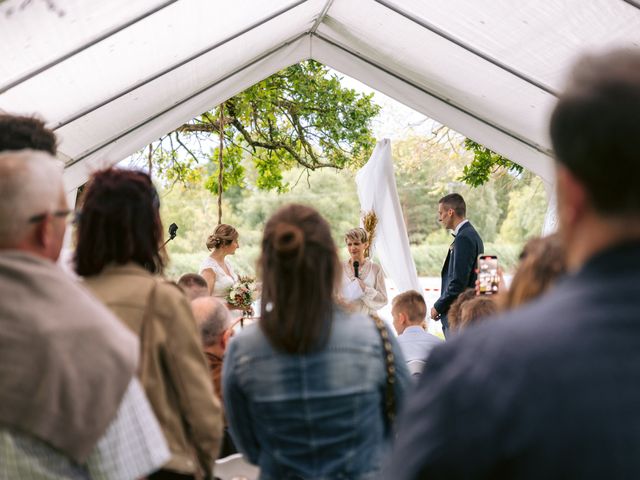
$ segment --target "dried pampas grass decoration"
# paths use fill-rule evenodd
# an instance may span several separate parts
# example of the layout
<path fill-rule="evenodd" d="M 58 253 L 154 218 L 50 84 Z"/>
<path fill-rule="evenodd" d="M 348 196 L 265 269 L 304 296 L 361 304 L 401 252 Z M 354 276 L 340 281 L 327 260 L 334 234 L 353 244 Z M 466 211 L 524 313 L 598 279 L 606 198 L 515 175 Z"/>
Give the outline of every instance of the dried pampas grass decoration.
<path fill-rule="evenodd" d="M 369 246 L 365 252 L 365 257 L 370 257 L 370 252 L 372 248 L 375 236 L 375 233 L 378 222 L 377 216 L 374 210 L 364 213 L 362 220 L 362 224 L 364 229 L 367 233 Z"/>

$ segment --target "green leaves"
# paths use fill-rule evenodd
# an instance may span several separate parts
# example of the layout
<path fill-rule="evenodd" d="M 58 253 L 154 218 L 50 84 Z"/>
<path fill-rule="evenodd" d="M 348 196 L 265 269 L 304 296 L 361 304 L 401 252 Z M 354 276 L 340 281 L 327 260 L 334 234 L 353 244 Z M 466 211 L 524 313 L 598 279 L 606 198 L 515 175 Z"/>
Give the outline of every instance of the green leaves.
<path fill-rule="evenodd" d="M 282 192 L 288 189 L 283 173 L 295 167 L 301 167 L 309 171 L 321 168 L 357 168 L 366 162 L 375 144 L 371 131 L 371 121 L 379 113 L 379 106 L 373 103 L 373 95 L 364 95 L 342 87 L 338 76 L 330 73 L 328 68 L 315 61 L 307 61 L 289 67 L 260 82 L 225 102 L 215 109 L 204 113 L 171 134 L 183 142 L 171 142 L 170 150 L 162 153 L 177 158 L 176 151 L 181 151 L 180 174 L 170 171 L 175 165 L 164 162 L 161 169 L 168 178 L 190 178 L 186 171 L 204 164 L 209 175 L 205 187 L 217 194 L 218 146 L 210 156 L 202 152 L 202 144 L 219 144 L 220 120 L 222 112 L 224 178 L 223 189 L 236 185 L 245 188 L 248 184 L 247 170 L 255 171 L 257 175 L 251 181 L 258 189 Z M 182 159 L 187 154 L 189 161 Z"/>
<path fill-rule="evenodd" d="M 488 182 L 492 174 L 501 168 L 515 174 L 521 174 L 523 171 L 523 167 L 500 155 L 472 140 L 468 138 L 464 140 L 464 147 L 473 153 L 474 157 L 473 161 L 464 167 L 463 172 L 459 180 L 473 187 L 477 187 L 483 185 Z"/>

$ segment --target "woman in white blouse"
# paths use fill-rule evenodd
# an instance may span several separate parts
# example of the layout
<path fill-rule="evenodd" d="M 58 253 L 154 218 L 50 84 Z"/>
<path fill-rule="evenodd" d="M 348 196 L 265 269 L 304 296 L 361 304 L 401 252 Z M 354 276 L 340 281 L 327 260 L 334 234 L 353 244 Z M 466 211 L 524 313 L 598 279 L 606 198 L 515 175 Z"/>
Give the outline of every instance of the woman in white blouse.
<path fill-rule="evenodd" d="M 238 277 L 233 270 L 230 263 L 226 260 L 227 255 L 233 255 L 239 246 L 238 239 L 238 232 L 234 227 L 226 224 L 220 224 L 214 230 L 207 240 L 206 245 L 211 252 L 209 256 L 205 258 L 200 267 L 200 273 L 205 279 L 207 283 L 210 295 L 214 296 L 222 300 L 226 305 L 226 297 L 231 287 L 238 281 Z"/>
<path fill-rule="evenodd" d="M 343 298 L 356 311 L 368 314 L 374 314 L 388 303 L 386 288 L 384 278 L 384 273 L 381 267 L 364 256 L 369 245 L 367 232 L 362 228 L 355 228 L 348 231 L 345 235 L 345 241 L 350 258 L 343 262 Z"/>

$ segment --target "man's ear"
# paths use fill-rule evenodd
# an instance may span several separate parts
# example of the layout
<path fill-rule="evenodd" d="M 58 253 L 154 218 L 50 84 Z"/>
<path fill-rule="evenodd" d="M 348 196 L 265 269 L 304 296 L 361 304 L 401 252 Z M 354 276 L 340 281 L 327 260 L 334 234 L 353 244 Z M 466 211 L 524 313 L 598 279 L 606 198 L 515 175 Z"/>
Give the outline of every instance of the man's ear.
<path fill-rule="evenodd" d="M 220 338 L 220 346 L 221 346 L 223 350 L 225 350 L 230 339 L 233 336 L 234 332 L 233 328 L 230 327 L 224 331 Z"/>
<path fill-rule="evenodd" d="M 562 165 L 558 165 L 556 172 L 558 207 L 558 214 L 561 224 L 566 228 L 571 229 L 584 215 L 588 207 L 588 194 L 582 182 L 568 169 Z"/>
<path fill-rule="evenodd" d="M 33 237 L 34 241 L 39 248 L 45 250 L 51 245 L 53 232 L 52 218 L 50 214 L 46 214 L 42 220 L 36 223 Z"/>

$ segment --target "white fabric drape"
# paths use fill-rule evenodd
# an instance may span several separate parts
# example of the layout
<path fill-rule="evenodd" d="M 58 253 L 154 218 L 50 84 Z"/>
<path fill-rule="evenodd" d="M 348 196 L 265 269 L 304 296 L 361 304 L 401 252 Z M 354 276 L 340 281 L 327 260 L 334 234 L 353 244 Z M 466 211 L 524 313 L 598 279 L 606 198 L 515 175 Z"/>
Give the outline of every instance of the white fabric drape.
<path fill-rule="evenodd" d="M 378 219 L 375 238 L 375 251 L 385 272 L 394 282 L 399 292 L 413 289 L 423 293 L 418 279 L 414 262 L 410 252 L 408 236 L 397 192 L 389 139 L 383 139 L 377 143 L 376 147 L 367 164 L 359 170 L 356 176 L 356 183 L 362 212 L 374 211 Z"/>

